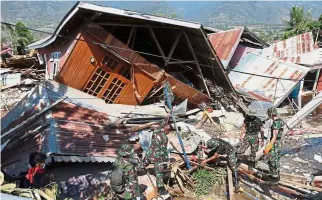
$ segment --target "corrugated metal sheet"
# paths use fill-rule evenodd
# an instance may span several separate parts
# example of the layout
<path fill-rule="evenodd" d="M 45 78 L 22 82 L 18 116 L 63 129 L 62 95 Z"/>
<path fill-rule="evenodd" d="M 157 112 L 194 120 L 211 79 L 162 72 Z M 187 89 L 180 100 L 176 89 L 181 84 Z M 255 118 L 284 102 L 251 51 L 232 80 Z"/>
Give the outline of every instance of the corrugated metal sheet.
<path fill-rule="evenodd" d="M 276 42 L 273 44 L 271 44 L 269 48 L 264 48 L 260 55 L 272 57 L 289 62 L 297 63 L 302 64 L 307 64 L 312 63 L 311 56 L 312 52 L 314 54 L 315 49 L 314 46 L 314 42 L 312 32 L 305 32 L 307 33 L 300 34 L 290 38 L 282 41 Z"/>
<path fill-rule="evenodd" d="M 279 80 L 271 78 L 263 77 L 240 73 L 233 71 L 229 74 L 229 77 L 234 87 L 244 88 L 249 92 L 253 93 L 252 96 L 257 93 L 257 94 L 266 98 L 273 102 L 275 106 L 279 105 L 293 89 L 301 78 L 303 78 L 309 70 L 309 68 L 294 64 L 281 62 L 280 61 L 250 53 L 241 60 L 234 70 L 258 75 L 268 76 L 282 78 L 293 79 L 295 80 Z"/>
<path fill-rule="evenodd" d="M 100 156 L 90 156 L 86 157 L 76 156 L 59 156 L 55 155 L 51 157 L 57 162 L 84 162 L 86 163 L 91 162 L 95 163 L 95 162 L 99 163 L 103 163 L 114 162 L 116 158 L 112 157 Z"/>
<path fill-rule="evenodd" d="M 264 118 L 267 117 L 267 110 L 272 107 L 273 107 L 273 104 L 269 102 L 259 101 L 255 101 L 251 103 L 248 107 L 249 110 L 252 110 L 256 112 L 257 116 Z"/>
<path fill-rule="evenodd" d="M 236 28 L 236 29 L 210 34 L 209 33 L 208 37 L 212 45 L 220 59 L 223 64 L 226 69 L 235 51 L 240 40 L 242 34 L 244 30 L 244 28 Z"/>
<path fill-rule="evenodd" d="M 107 114 L 94 111 L 69 103 L 63 102 L 65 103 L 59 103 L 56 107 L 51 110 L 53 119 L 55 122 L 55 127 L 54 131 L 56 136 L 58 153 L 71 155 L 86 156 L 106 156 L 117 157 L 117 150 L 129 137 L 129 135 L 115 132 L 117 130 L 109 130 L 105 127 L 109 122 L 108 116 Z M 136 150 L 140 148 L 139 142 L 133 145 Z M 104 134 L 109 136 L 109 140 L 105 141 L 103 138 Z"/>

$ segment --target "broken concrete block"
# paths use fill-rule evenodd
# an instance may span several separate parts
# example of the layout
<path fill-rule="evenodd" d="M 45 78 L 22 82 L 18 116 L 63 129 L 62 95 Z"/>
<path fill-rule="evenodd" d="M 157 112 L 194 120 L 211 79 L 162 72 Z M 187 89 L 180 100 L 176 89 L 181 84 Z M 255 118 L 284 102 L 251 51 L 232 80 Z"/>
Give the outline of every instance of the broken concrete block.
<path fill-rule="evenodd" d="M 291 160 L 293 160 L 293 161 L 305 164 L 308 164 L 308 161 L 306 161 L 298 157 L 295 158 Z"/>
<path fill-rule="evenodd" d="M 317 162 L 322 163 L 322 157 L 320 155 L 314 154 L 314 160 L 319 161 Z"/>

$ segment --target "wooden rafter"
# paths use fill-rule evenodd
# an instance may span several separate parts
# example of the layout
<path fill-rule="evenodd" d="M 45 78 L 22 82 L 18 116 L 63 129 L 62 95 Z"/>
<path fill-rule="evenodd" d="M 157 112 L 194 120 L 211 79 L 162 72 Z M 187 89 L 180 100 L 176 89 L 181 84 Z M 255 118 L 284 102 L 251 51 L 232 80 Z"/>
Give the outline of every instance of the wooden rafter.
<path fill-rule="evenodd" d="M 183 30 L 184 37 L 185 37 L 188 44 L 189 49 L 196 63 L 197 68 L 200 75 L 204 84 L 204 86 L 206 90 L 209 97 L 211 96 L 208 88 L 205 81 L 203 74 L 199 65 L 199 63 L 196 56 L 192 46 L 190 42 L 189 38 L 186 32 L 184 31 Z"/>
<path fill-rule="evenodd" d="M 166 59 L 165 67 L 166 66 L 171 63 L 169 62 L 177 45 L 181 37 L 182 33 L 182 31 L 180 31 L 176 37 L 176 38 L 173 44 L 172 45 L 172 46 L 167 58 Z"/>
<path fill-rule="evenodd" d="M 153 31 L 152 27 L 149 26 L 148 28 L 151 35 L 158 49 L 158 50 L 162 57 L 165 63 L 167 62 L 165 55 L 156 37 Z"/>

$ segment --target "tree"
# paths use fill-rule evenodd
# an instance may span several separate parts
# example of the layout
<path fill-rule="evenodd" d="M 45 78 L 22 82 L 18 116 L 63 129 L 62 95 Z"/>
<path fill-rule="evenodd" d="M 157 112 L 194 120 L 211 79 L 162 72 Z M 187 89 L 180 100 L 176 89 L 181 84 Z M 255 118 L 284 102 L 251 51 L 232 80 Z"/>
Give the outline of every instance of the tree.
<path fill-rule="evenodd" d="M 302 7 L 294 6 L 290 9 L 289 20 L 284 20 L 287 26 L 288 26 L 283 35 L 283 38 L 286 39 L 299 34 L 309 31 L 312 31 L 314 35 L 315 34 L 317 30 L 321 28 L 321 23 L 320 19 L 315 21 L 312 17 L 311 10 L 305 11 Z"/>
<path fill-rule="evenodd" d="M 25 52 L 26 46 L 33 42 L 33 37 L 31 33 L 27 28 L 23 22 L 17 22 L 15 26 L 6 25 L 2 26 L 2 30 L 6 31 L 5 32 L 5 37 L 4 37 L 6 41 L 10 41 L 13 48 L 15 54 L 25 54 Z"/>
<path fill-rule="evenodd" d="M 21 54 L 24 54 L 24 52 L 27 46 L 28 45 L 33 42 L 33 37 L 32 35 L 23 22 L 17 22 L 15 28 L 16 33 L 17 37 L 17 52 Z"/>

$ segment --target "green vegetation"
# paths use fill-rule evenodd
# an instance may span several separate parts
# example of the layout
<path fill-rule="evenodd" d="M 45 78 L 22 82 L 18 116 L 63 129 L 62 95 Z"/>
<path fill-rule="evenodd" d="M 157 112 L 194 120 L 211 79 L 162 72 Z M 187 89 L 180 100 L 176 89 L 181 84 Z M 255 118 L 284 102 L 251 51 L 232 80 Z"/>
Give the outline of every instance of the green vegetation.
<path fill-rule="evenodd" d="M 194 192 L 198 195 L 206 195 L 210 193 L 214 188 L 214 185 L 223 184 L 222 181 L 222 176 L 225 176 L 225 170 L 221 168 L 216 168 L 216 171 L 208 171 L 204 169 L 198 169 L 192 176 L 192 178 L 195 182 L 196 187 L 194 188 Z"/>
<path fill-rule="evenodd" d="M 316 36 L 318 31 L 322 29 L 322 13 L 320 16 L 317 20 L 314 20 L 311 13 L 311 10 L 304 11 L 304 7 L 293 6 L 290 10 L 289 16 L 289 20 L 284 20 L 287 26 L 287 28 L 283 35 L 283 38 L 286 39 L 291 37 L 305 32 L 312 31 L 315 38 Z"/>
<path fill-rule="evenodd" d="M 24 23 L 19 21 L 20 22 L 17 22 L 15 26 L 5 25 L 0 25 L 2 26 L 1 28 L 4 33 L 1 39 L 3 40 L 0 42 L 11 42 L 15 54 L 21 54 L 19 55 L 25 54 L 25 52 L 26 46 L 33 42 L 33 36 L 27 28 Z"/>

